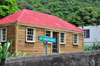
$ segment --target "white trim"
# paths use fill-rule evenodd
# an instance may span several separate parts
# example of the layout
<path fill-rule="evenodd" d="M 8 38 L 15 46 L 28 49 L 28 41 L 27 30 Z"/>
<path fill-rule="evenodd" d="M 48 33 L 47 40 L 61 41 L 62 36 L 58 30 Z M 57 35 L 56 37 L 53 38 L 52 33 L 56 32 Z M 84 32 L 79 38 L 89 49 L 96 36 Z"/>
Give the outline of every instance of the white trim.
<path fill-rule="evenodd" d="M 26 30 L 26 42 L 35 42 L 35 38 L 36 30 L 35 28 L 27 27 Z M 33 33 L 34 31 L 33 36 L 33 41 L 28 41 L 27 38 L 27 29 L 29 28 L 34 30 Z"/>
<path fill-rule="evenodd" d="M 45 30 L 45 36 L 47 37 L 49 36 L 46 36 L 46 31 L 50 31 L 50 36 L 52 39 L 52 31 L 50 30 Z"/>
<path fill-rule="evenodd" d="M 64 32 L 60 32 L 60 44 L 66 44 L 66 33 Z M 61 42 L 61 33 L 64 33 L 64 43 Z"/>
<path fill-rule="evenodd" d="M 7 40 L 7 28 L 5 27 L 3 28 L 1 28 L 1 42 L 6 42 Z M 6 36 L 5 41 L 2 40 L 2 29 L 6 29 Z"/>
<path fill-rule="evenodd" d="M 75 33 L 73 36 L 73 43 L 74 45 L 78 45 L 78 43 L 79 35 L 77 34 L 76 33 L 77 37 L 77 43 L 74 43 L 74 37 Z"/>
<path fill-rule="evenodd" d="M 52 30 L 45 30 L 45 36 L 47 37 L 49 36 L 46 36 L 46 31 L 50 31 L 50 36 L 52 39 L 53 35 L 51 34 L 53 34 Z M 51 42 L 47 42 L 51 44 L 53 43 Z"/>

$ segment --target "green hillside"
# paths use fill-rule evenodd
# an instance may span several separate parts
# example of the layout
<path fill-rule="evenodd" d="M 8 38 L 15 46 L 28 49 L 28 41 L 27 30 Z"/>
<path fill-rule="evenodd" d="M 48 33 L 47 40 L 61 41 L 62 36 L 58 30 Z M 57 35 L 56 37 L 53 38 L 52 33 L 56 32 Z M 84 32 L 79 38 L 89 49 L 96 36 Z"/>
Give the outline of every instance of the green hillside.
<path fill-rule="evenodd" d="M 12 2 L 16 4 L 18 8 L 17 10 L 17 12 L 19 8 L 20 10 L 24 8 L 40 12 L 53 15 L 57 16 L 67 21 L 68 21 L 73 24 L 77 26 L 81 26 L 83 21 L 84 23 L 84 25 L 95 25 L 99 24 L 99 19 L 100 7 L 99 3 L 100 5 L 100 0 L 15 0 L 16 2 Z M 82 15 L 81 13 L 84 13 L 83 12 L 88 14 L 84 14 Z M 8 0 L 4 0 L 2 1 L 6 1 Z M 14 1 L 14 0 L 10 0 L 10 1 Z M 10 14 L 13 13 L 12 11 Z M 1 3 L 0 5 L 2 6 Z M 13 11 L 15 12 L 14 9 Z M 80 13 L 81 15 L 79 15 Z"/>

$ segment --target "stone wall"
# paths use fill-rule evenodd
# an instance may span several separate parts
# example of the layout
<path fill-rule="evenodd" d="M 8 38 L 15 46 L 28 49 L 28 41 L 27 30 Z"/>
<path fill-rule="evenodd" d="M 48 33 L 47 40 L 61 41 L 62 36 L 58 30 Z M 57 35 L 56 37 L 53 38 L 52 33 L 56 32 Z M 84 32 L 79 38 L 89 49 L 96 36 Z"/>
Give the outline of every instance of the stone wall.
<path fill-rule="evenodd" d="M 47 55 L 33 56 L 24 57 L 8 58 L 6 59 L 5 64 L 4 66 L 100 66 L 100 50 L 98 51 L 94 51 L 80 52 L 67 53 L 55 54 Z"/>

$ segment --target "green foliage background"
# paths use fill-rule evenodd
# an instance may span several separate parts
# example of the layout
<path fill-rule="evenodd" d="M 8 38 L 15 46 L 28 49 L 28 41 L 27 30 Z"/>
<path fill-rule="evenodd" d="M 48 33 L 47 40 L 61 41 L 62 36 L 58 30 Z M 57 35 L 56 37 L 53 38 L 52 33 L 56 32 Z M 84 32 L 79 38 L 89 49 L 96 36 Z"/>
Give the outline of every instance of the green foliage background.
<path fill-rule="evenodd" d="M 16 5 L 16 1 L 14 0 L 0 0 L 0 18 L 2 18 L 6 16 L 16 12 L 20 10 Z"/>
<path fill-rule="evenodd" d="M 95 25 L 99 24 L 98 22 L 100 21 L 99 16 L 100 18 L 100 7 L 99 3 L 100 5 L 100 0 L 0 0 L 0 18 L 1 18 L 8 15 L 20 10 L 24 8 L 40 12 L 48 14 L 53 15 L 60 17 L 60 18 L 65 20 L 75 25 L 76 26 L 82 26 L 82 22 L 85 22 L 84 26 L 85 25 Z M 82 13 L 83 12 L 87 14 L 85 14 L 80 16 L 78 13 Z M 84 18 L 80 18 L 83 16 L 85 16 Z M 92 12 L 87 12 L 89 10 Z M 6 14 L 5 12 L 6 10 Z M 2 1 L 4 2 L 1 2 Z"/>

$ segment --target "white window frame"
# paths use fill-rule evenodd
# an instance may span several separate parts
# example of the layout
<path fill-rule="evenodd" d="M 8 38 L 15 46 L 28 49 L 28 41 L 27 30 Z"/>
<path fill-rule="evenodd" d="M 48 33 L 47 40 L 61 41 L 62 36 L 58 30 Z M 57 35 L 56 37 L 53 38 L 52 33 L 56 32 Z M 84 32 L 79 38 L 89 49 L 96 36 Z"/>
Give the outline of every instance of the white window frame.
<path fill-rule="evenodd" d="M 79 35 L 78 34 L 74 34 L 73 37 L 73 43 L 74 45 L 78 45 L 78 41 Z M 74 43 L 74 39 L 75 41 L 74 36 L 75 35 L 77 35 L 77 43 Z"/>
<path fill-rule="evenodd" d="M 90 29 L 84 29 L 84 31 L 89 30 L 89 39 L 90 37 Z M 86 36 L 86 32 L 84 32 L 84 38 L 87 39 L 88 39 Z"/>
<path fill-rule="evenodd" d="M 7 28 L 5 27 L 3 28 L 1 28 L 1 42 L 5 42 L 7 41 Z M 6 34 L 5 38 L 6 36 L 5 41 L 2 40 L 3 37 L 2 32 L 3 29 L 6 29 Z"/>
<path fill-rule="evenodd" d="M 45 36 L 47 37 L 49 36 L 46 36 L 46 31 L 50 31 L 50 36 L 52 39 L 52 31 L 50 30 L 45 30 Z M 47 42 L 51 44 L 53 43 L 51 42 Z"/>
<path fill-rule="evenodd" d="M 66 44 L 66 33 L 62 32 L 61 31 L 60 36 L 60 44 L 65 44 Z M 65 33 L 64 34 L 64 42 L 62 43 L 61 40 L 61 33 Z"/>
<path fill-rule="evenodd" d="M 47 37 L 49 36 L 46 36 L 46 31 L 50 31 L 50 36 L 52 39 L 52 31 L 50 30 L 45 30 L 45 36 Z"/>
<path fill-rule="evenodd" d="M 26 42 L 35 42 L 35 36 L 36 30 L 37 29 L 33 28 L 27 27 L 26 30 Z M 33 41 L 31 41 L 27 40 L 27 29 L 29 29 L 27 28 L 32 29 L 34 30 L 33 37 Z"/>

